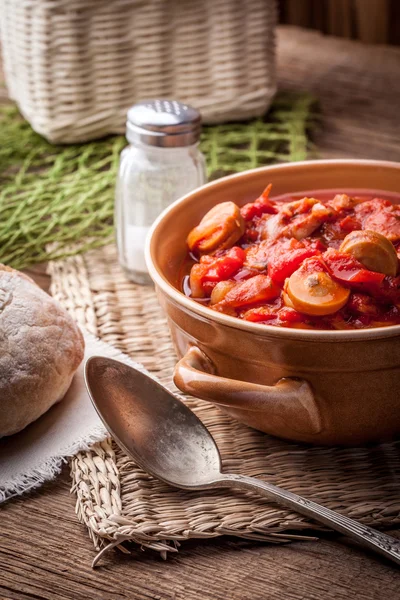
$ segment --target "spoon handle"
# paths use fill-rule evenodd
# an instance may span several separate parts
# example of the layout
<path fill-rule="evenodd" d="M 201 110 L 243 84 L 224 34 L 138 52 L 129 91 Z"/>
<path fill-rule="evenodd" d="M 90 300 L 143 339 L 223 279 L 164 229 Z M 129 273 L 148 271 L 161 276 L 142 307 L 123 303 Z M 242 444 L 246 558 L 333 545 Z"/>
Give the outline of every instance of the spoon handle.
<path fill-rule="evenodd" d="M 292 509 L 356 540 L 364 546 L 384 556 L 400 566 L 400 540 L 394 538 L 362 524 L 303 497 L 271 484 L 255 478 L 233 474 L 222 474 L 221 485 L 232 487 L 249 489 L 256 491 L 279 504 Z"/>

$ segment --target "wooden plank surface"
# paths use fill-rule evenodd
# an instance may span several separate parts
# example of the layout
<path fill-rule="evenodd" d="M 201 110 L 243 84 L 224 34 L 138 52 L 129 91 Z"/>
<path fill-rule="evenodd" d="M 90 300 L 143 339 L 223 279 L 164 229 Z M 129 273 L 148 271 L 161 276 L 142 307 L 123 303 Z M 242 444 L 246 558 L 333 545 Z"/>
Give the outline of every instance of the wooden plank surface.
<path fill-rule="evenodd" d="M 59 478 L 28 497 L 9 502 L 0 508 L 0 599 L 121 600 L 163 599 L 170 600 L 262 600 L 375 600 L 400 598 L 400 580 L 397 569 L 387 562 L 360 550 L 352 543 L 329 535 L 318 542 L 297 542 L 284 547 L 224 538 L 207 542 L 195 540 L 184 544 L 178 553 L 163 561 L 156 553 L 134 549 L 131 557 L 112 552 L 103 560 L 99 569 L 93 571 L 90 566 L 94 551 L 85 528 L 79 524 L 74 512 L 74 499 L 69 493 L 69 474 L 67 466 Z M 280 87 L 293 90 L 308 89 L 319 99 L 322 113 L 322 125 L 316 139 L 321 157 L 349 156 L 400 160 L 400 128 L 398 114 L 400 91 L 400 49 L 366 46 L 290 28 L 281 28 L 279 33 L 278 62 Z M 42 266 L 27 271 L 47 290 L 49 281 Z M 0 102 L 6 95 L 0 91 Z"/>
<path fill-rule="evenodd" d="M 320 158 L 361 158 L 400 161 L 400 48 L 378 45 L 369 45 L 333 37 L 325 37 L 318 33 L 292 28 L 280 29 L 278 52 L 278 74 L 280 87 L 291 90 L 303 90 L 314 94 L 319 102 L 321 113 L 321 125 L 315 140 Z"/>

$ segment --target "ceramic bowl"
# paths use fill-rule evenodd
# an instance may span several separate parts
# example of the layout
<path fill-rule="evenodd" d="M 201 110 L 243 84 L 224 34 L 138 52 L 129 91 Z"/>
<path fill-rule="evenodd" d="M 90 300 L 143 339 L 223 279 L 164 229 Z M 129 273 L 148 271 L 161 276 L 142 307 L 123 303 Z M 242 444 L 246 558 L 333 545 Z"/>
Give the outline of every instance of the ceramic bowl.
<path fill-rule="evenodd" d="M 150 234 L 146 250 L 147 267 L 155 284 L 160 302 L 166 314 L 178 357 L 174 378 L 176 385 L 183 391 L 216 404 L 233 417 L 252 427 L 282 438 L 316 444 L 355 445 L 391 439 L 400 434 L 400 326 L 394 326 L 361 330 L 329 331 L 282 328 L 244 321 L 211 310 L 185 296 L 179 288 L 178 273 L 187 250 L 185 241 L 188 233 L 211 207 L 222 201 L 231 200 L 241 205 L 254 200 L 269 183 L 273 184 L 273 197 L 282 194 L 324 189 L 347 190 L 351 189 L 378 190 L 400 194 L 400 163 L 357 160 L 330 160 L 285 164 L 252 170 L 218 180 L 201 187 L 174 203 L 157 219 Z"/>

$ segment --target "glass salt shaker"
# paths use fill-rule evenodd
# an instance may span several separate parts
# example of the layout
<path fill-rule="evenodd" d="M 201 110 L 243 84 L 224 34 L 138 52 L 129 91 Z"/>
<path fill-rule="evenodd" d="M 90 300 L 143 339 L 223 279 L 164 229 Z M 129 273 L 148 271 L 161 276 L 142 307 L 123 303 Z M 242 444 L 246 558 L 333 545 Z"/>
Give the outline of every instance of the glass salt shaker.
<path fill-rule="evenodd" d="M 182 196 L 206 182 L 205 159 L 198 146 L 201 129 L 201 120 L 199 112 L 191 106 L 175 101 L 161 99 L 145 101 L 137 104 L 128 110 L 126 136 L 129 144 L 121 153 L 119 170 L 116 189 L 115 214 L 116 235 L 119 261 L 129 279 L 140 284 L 151 283 L 144 260 L 144 247 L 146 237 L 151 225 L 164 208 Z"/>

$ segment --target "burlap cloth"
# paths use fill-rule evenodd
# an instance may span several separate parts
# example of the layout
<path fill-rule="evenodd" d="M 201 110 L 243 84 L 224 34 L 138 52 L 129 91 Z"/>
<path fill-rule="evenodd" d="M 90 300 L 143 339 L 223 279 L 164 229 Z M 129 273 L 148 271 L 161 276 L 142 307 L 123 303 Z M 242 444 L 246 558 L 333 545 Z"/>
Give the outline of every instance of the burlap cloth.
<path fill-rule="evenodd" d="M 174 489 L 155 480 L 145 473 L 120 451 L 112 440 L 93 445 L 91 451 L 79 453 L 70 463 L 78 517 L 85 523 L 97 549 L 117 546 L 128 540 L 162 552 L 175 551 L 180 541 L 190 538 L 208 538 L 224 535 L 232 535 L 275 542 L 286 541 L 322 528 L 299 515 L 268 502 L 250 493 L 221 491 L 191 492 Z M 225 470 L 263 478 L 365 523 L 382 529 L 400 525 L 400 442 L 372 447 L 346 449 L 340 448 L 310 447 L 278 440 L 239 424 L 210 404 L 193 398 L 186 401 L 210 430 L 220 449 Z M 108 247 L 50 264 L 53 295 L 67 308 L 77 321 L 94 334 L 142 364 L 172 389 L 171 374 L 176 360 L 167 325 L 152 287 L 137 286 L 127 281 L 117 264 L 114 247 Z"/>

